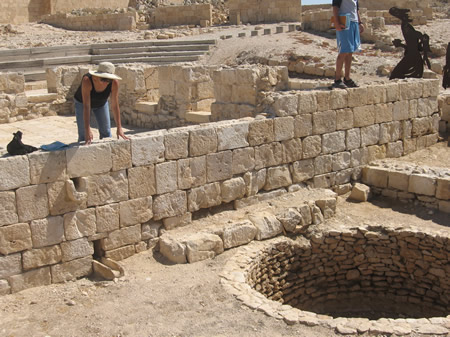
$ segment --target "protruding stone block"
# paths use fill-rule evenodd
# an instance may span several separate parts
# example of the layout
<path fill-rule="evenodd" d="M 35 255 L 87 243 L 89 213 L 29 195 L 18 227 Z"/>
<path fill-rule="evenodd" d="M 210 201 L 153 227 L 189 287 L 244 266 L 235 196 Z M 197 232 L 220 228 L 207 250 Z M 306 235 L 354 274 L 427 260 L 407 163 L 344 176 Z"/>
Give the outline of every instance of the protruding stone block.
<path fill-rule="evenodd" d="M 161 236 L 160 243 L 160 253 L 172 262 L 179 264 L 187 263 L 186 248 L 185 244 L 180 242 L 169 235 L 165 234 L 165 235 Z"/>
<path fill-rule="evenodd" d="M 370 193 L 370 187 L 362 184 L 356 183 L 353 188 L 349 198 L 355 201 L 364 202 L 368 201 Z"/>
<path fill-rule="evenodd" d="M 212 258 L 220 254 L 224 251 L 223 243 L 220 237 L 217 235 L 209 233 L 196 233 L 191 235 L 185 239 L 186 249 L 186 254 L 188 262 L 192 263 Z"/>

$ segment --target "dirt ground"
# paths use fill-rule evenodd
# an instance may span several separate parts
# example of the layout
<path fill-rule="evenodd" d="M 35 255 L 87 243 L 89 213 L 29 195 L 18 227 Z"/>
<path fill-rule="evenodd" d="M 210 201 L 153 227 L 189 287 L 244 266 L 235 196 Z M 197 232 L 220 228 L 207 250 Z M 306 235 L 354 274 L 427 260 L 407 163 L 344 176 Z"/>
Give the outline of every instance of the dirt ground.
<path fill-rule="evenodd" d="M 159 336 L 163 337 L 188 336 L 204 337 L 215 336 L 271 336 L 326 337 L 336 336 L 335 332 L 324 328 L 299 325 L 290 326 L 261 312 L 251 310 L 225 291 L 220 284 L 219 274 L 227 260 L 236 252 L 232 248 L 214 259 L 186 265 L 172 265 L 158 253 L 150 251 L 138 254 L 121 262 L 125 270 L 125 276 L 113 282 L 84 279 L 71 282 L 30 289 L 14 294 L 0 297 L 0 336 L 65 336 Z M 294 51 L 299 54 L 321 57 L 324 63 L 335 64 L 335 42 L 333 36 L 317 35 L 304 32 L 296 32 L 253 38 L 219 40 L 217 47 L 202 61 L 206 64 L 234 64 L 238 55 L 261 56 L 283 59 L 288 51 Z M 339 198 L 336 217 L 330 221 L 356 225 L 367 223 L 395 226 L 429 227 L 441 231 L 449 231 L 450 215 L 409 204 L 405 204 L 379 199 L 366 203 L 351 203 L 346 201 L 345 196 Z M 142 40 L 145 32 L 70 32 L 44 25 L 30 24 L 12 26 L 16 33 L 0 33 L 0 48 L 21 48 L 39 46 L 134 40 Z M 377 56 L 367 53 L 357 57 L 358 61 L 355 65 L 355 80 L 363 82 L 385 80 L 376 75 L 377 66 L 384 63 L 395 63 L 402 54 L 396 53 L 382 53 Z M 450 147 L 442 142 L 433 147 L 411 155 L 406 159 L 421 165 L 446 167 L 450 170 Z M 439 20 L 417 29 L 428 33 L 432 39 L 448 39 L 450 32 L 450 19 Z M 255 28 L 251 26 L 221 28 L 196 36 L 196 38 L 209 38 Z M 366 50 L 372 50 L 373 45 L 364 45 Z M 442 57 L 437 60 L 444 62 Z"/>

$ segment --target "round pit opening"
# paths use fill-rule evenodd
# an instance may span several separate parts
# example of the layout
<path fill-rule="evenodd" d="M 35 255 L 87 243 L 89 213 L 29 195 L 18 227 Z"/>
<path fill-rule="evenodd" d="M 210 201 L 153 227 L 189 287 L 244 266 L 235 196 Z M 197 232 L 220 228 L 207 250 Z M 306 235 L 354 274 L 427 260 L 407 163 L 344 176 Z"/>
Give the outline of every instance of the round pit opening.
<path fill-rule="evenodd" d="M 339 231 L 333 230 L 311 235 L 309 240 L 283 241 L 261 251 L 248 269 L 247 280 L 251 287 L 269 299 L 290 305 L 301 310 L 337 317 L 359 317 L 374 320 L 381 318 L 421 318 L 440 317 L 449 315 L 450 285 L 450 255 L 448 238 L 414 231 L 375 228 Z"/>

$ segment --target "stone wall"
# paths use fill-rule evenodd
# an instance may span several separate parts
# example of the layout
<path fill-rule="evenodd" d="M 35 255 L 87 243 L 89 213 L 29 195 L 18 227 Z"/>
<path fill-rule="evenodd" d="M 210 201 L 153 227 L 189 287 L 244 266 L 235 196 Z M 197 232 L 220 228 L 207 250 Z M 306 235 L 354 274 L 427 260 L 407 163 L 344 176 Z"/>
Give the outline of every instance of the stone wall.
<path fill-rule="evenodd" d="M 128 12 L 130 13 L 125 13 L 103 14 L 79 16 L 62 13 L 47 15 L 41 18 L 40 22 L 48 24 L 57 27 L 70 30 L 87 31 L 113 31 L 132 30 L 136 29 L 137 16 L 137 12 Z"/>
<path fill-rule="evenodd" d="M 364 168 L 362 176 L 362 182 L 372 187 L 371 192 L 395 199 L 399 199 L 408 202 L 417 202 L 429 208 L 438 209 L 443 212 L 450 213 L 450 175 L 447 169 L 431 168 L 423 166 L 412 165 L 409 163 L 402 164 L 397 162 L 393 163 L 386 161 L 377 162 Z M 413 122 L 413 133 L 418 135 L 426 132 L 433 122 L 430 118 L 425 117 L 417 119 Z"/>
<path fill-rule="evenodd" d="M 113 9 L 118 8 L 127 8 L 128 6 L 129 0 L 114 0 L 110 1 L 103 0 L 94 2 L 86 0 L 77 1 L 61 0 L 20 0 L 16 1 L 10 0 L 5 0 L 0 3 L 0 23 L 9 23 L 16 24 L 39 21 L 42 16 L 49 14 L 55 14 L 59 12 L 67 13 L 74 9 L 87 8 L 109 8 Z"/>
<path fill-rule="evenodd" d="M 177 6 L 170 6 L 158 7 L 152 10 L 147 17 L 147 22 L 151 28 L 157 28 L 170 26 L 187 25 L 199 25 L 203 27 L 212 25 L 212 4 L 193 4 L 195 5 Z"/>
<path fill-rule="evenodd" d="M 401 318 L 445 317 L 450 309 L 449 290 L 450 286 L 445 265 L 450 257 L 447 237 L 436 234 L 422 233 L 412 230 L 362 227 L 356 230 L 334 230 L 310 235 L 310 239 L 297 242 L 280 242 L 261 251 L 258 257 L 251 260 L 245 276 L 251 287 L 270 299 L 307 311 L 334 317 L 361 317 L 360 315 L 375 315 L 371 319 L 377 319 L 382 317 L 394 319 Z"/>
<path fill-rule="evenodd" d="M 267 22 L 301 22 L 301 15 L 302 11 L 301 0 L 280 0 L 276 1 L 264 0 L 229 0 L 228 5 L 230 12 L 230 24 L 251 23 L 253 24 Z"/>
<path fill-rule="evenodd" d="M 118 261 L 157 244 L 160 228 L 171 228 L 189 224 L 193 214 L 203 209 L 237 203 L 245 203 L 267 193 L 285 190 L 296 184 L 306 184 L 317 189 L 338 186 L 360 179 L 362 167 L 373 160 L 405 154 L 437 142 L 437 98 L 440 83 L 436 80 L 406 80 L 383 85 L 334 91 L 275 92 L 267 96 L 262 107 L 269 118 L 258 117 L 143 133 L 126 141 L 101 141 L 90 146 L 74 146 L 64 151 L 38 152 L 23 156 L 1 158 L 0 201 L 0 293 L 16 292 L 30 287 L 66 281 L 87 275 L 91 272 L 94 247 L 97 253 Z M 431 127 L 419 134 L 413 133 L 415 121 L 422 118 L 431 118 Z"/>

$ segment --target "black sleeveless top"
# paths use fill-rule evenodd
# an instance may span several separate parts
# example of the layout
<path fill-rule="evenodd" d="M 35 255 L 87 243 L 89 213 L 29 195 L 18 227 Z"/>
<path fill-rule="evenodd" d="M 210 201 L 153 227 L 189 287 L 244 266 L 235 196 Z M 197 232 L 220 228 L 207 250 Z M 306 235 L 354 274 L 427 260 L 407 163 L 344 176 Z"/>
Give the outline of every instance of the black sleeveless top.
<path fill-rule="evenodd" d="M 92 79 L 92 75 L 88 73 L 83 76 L 83 79 L 86 75 L 89 78 L 92 84 L 92 89 L 90 94 L 91 100 L 91 108 L 99 108 L 105 105 L 111 93 L 112 87 L 112 82 L 108 84 L 104 91 L 100 92 L 95 91 L 95 89 L 94 84 Z M 82 92 L 81 85 L 80 85 L 77 90 L 74 96 L 74 97 L 77 101 L 82 102 Z"/>

